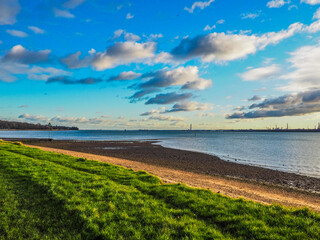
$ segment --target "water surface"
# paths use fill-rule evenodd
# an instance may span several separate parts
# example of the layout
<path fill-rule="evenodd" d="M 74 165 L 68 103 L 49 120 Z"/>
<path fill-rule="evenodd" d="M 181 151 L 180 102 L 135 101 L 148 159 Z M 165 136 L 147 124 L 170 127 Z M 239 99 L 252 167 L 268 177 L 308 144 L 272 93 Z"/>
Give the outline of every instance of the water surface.
<path fill-rule="evenodd" d="M 196 151 L 210 154 L 218 156 L 226 160 L 244 164 L 261 166 L 288 172 L 293 172 L 309 176 L 320 177 L 320 133 L 314 132 L 226 132 L 201 131 L 116 131 L 94 130 L 82 130 L 80 131 L 0 131 L 0 138 L 50 138 L 58 140 L 115 140 L 119 141 L 128 140 L 143 140 L 156 139 L 160 140 L 159 144 L 165 147 Z"/>

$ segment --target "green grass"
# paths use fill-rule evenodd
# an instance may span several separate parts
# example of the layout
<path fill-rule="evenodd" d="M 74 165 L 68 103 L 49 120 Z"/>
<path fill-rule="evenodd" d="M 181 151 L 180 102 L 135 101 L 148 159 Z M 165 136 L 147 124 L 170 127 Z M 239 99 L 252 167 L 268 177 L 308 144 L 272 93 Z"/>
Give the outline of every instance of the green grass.
<path fill-rule="evenodd" d="M 320 233 L 320 215 L 305 209 L 290 209 L 274 205 L 268 206 L 241 199 L 232 199 L 206 190 L 191 188 L 181 184 L 163 184 L 160 179 L 143 171 L 136 172 L 132 170 L 108 164 L 47 152 L 17 144 L 1 141 L 0 146 L 0 239 L 181 239 L 319 239 Z"/>

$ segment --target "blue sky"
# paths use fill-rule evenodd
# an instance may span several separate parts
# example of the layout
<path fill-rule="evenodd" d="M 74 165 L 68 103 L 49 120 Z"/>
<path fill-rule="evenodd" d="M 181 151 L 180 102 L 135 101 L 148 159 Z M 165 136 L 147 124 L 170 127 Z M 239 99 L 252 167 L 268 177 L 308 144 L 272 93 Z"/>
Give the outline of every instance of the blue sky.
<path fill-rule="evenodd" d="M 187 129 L 191 122 L 196 129 L 228 129 L 272 127 L 277 124 L 284 127 L 288 123 L 291 128 L 309 127 L 313 128 L 320 119 L 320 19 L 320 0 L 297 0 L 247 1 L 241 0 L 169 1 L 137 1 L 73 0 L 60 1 L 0 0 L 0 103 L 1 119 L 74 126 L 86 129 Z"/>

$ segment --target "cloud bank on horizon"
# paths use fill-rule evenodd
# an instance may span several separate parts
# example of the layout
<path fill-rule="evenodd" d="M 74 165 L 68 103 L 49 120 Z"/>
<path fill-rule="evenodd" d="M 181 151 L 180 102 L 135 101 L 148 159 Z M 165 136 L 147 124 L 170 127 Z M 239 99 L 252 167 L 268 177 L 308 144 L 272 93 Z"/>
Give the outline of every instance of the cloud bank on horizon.
<path fill-rule="evenodd" d="M 108 1 L 103 6 L 100 1 L 74 0 L 44 2 L 40 3 L 29 0 L 0 0 L 0 47 L 0 87 L 3 100 L 0 106 L 5 119 L 39 122 L 50 122 L 69 125 L 79 124 L 85 128 L 116 128 L 184 129 L 192 122 L 206 128 L 259 128 L 278 122 L 291 121 L 293 126 L 302 127 L 304 122 L 316 121 L 320 111 L 320 71 L 318 66 L 320 61 L 320 0 L 275 0 L 261 1 L 209 0 L 189 2 L 176 1 L 167 5 L 159 2 L 131 2 L 126 0 Z M 28 106 L 28 114 L 24 109 L 12 106 Z M 227 6 L 233 5 L 232 11 L 226 11 Z M 238 119 L 231 126 L 229 119 Z"/>

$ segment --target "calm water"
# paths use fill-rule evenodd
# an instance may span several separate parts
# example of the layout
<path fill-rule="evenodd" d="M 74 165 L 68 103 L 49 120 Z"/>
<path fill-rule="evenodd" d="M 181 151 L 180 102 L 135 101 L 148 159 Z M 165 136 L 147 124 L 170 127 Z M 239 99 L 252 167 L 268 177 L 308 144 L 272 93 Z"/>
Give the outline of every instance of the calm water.
<path fill-rule="evenodd" d="M 197 151 L 215 155 L 227 160 L 245 164 L 261 166 L 269 168 L 311 176 L 320 177 L 320 133 L 271 133 L 228 132 L 180 131 L 83 131 L 55 131 L 51 132 L 43 131 L 0 131 L 0 138 L 46 138 L 61 139 L 84 140 L 138 140 L 159 139 L 162 146 L 180 149 Z"/>

